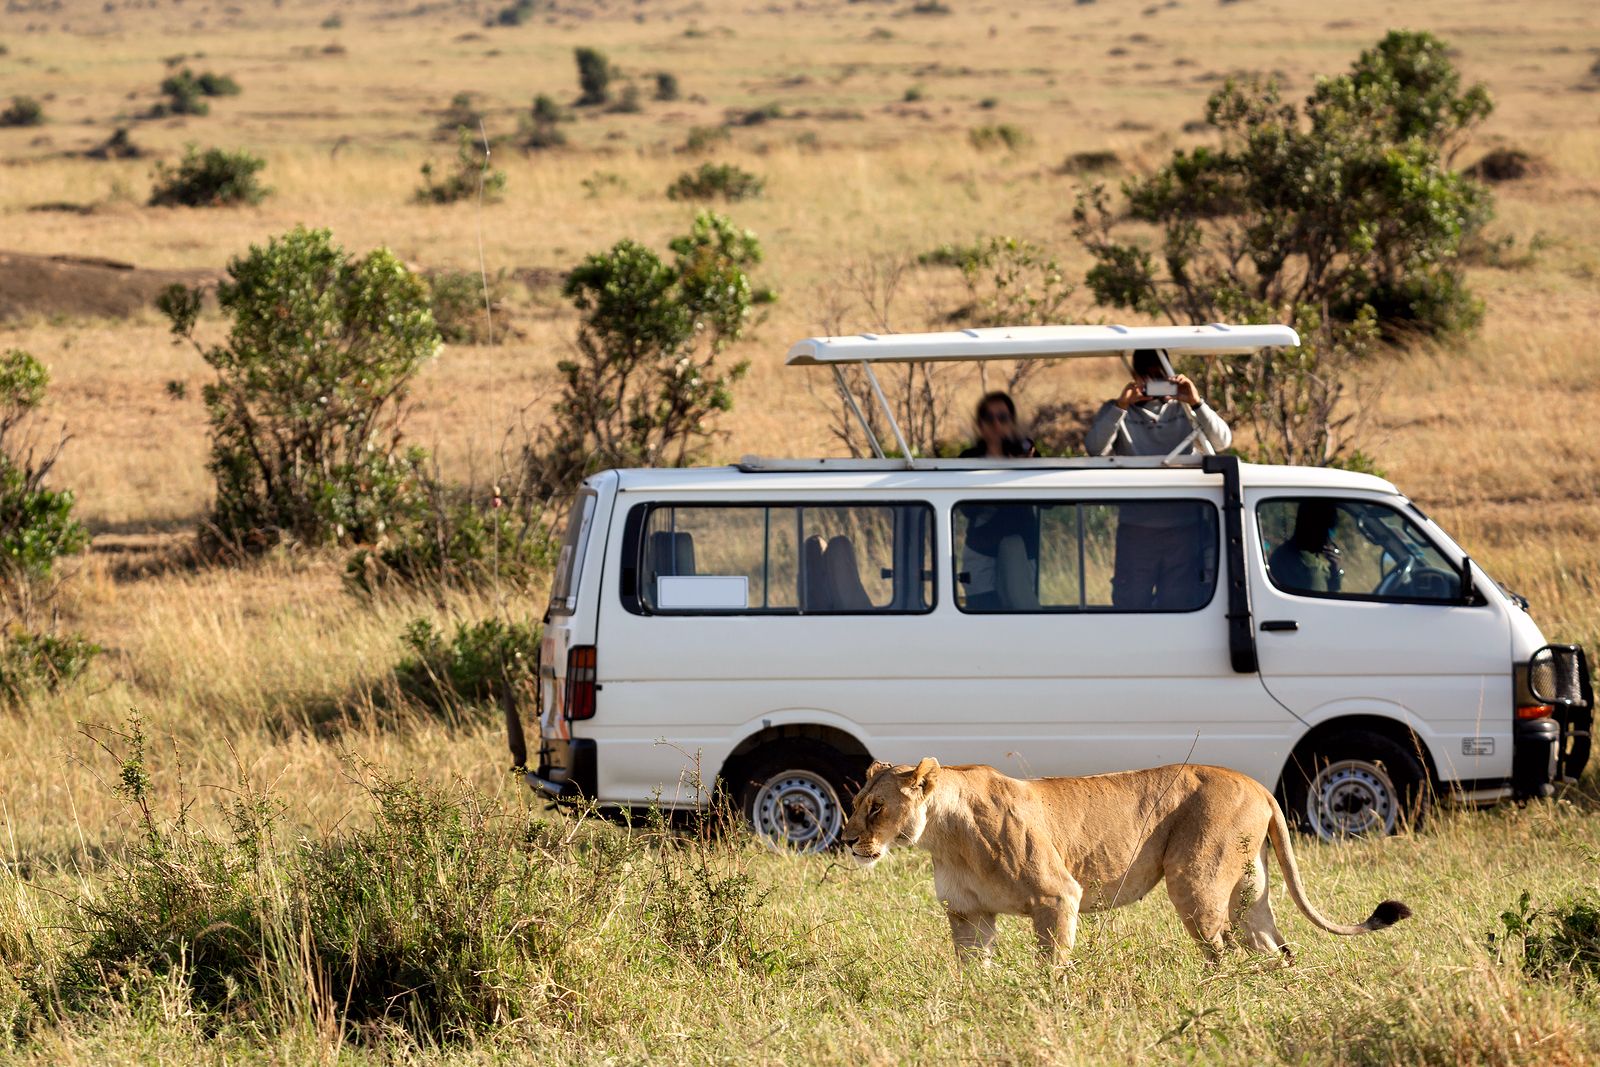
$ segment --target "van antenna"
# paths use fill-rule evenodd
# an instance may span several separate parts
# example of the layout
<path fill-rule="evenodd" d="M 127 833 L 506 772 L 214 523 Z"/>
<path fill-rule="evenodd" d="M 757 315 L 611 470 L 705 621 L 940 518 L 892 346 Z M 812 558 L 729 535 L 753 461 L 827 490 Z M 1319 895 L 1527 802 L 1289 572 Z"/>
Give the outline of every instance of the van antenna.
<path fill-rule="evenodd" d="M 478 123 L 484 154 L 483 164 L 479 170 L 476 220 L 477 238 L 477 249 L 480 267 L 480 280 L 483 293 L 488 341 L 490 345 L 494 344 L 491 299 L 488 285 L 482 223 L 483 217 L 485 176 L 490 166 L 491 151 L 483 121 L 480 116 Z"/>

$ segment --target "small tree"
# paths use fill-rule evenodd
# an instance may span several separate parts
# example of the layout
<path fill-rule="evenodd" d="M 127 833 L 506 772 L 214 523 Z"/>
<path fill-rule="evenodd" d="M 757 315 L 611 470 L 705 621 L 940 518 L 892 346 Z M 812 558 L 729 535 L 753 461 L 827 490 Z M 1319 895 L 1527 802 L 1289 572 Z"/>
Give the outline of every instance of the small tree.
<path fill-rule="evenodd" d="M 721 215 L 701 211 L 688 233 L 671 241 L 672 262 L 632 240 L 622 240 L 606 252 L 591 255 L 570 273 L 564 290 L 582 316 L 574 358 L 559 363 L 563 390 L 554 407 L 556 423 L 549 439 L 529 453 L 534 480 L 548 495 L 568 489 L 589 472 L 611 466 L 660 466 L 689 464 L 715 432 L 714 417 L 732 406 L 732 386 L 745 375 L 748 363 L 720 366 L 717 358 L 746 329 L 755 303 L 772 297 L 753 288 L 747 272 L 762 259 L 758 238 Z"/>
<path fill-rule="evenodd" d="M 150 206 L 214 207 L 258 204 L 271 191 L 256 177 L 265 166 L 265 161 L 245 151 L 230 152 L 219 148 L 210 148 L 202 153 L 192 144 L 186 147 L 185 156 L 176 167 L 170 168 L 163 162 L 156 165 Z"/>
<path fill-rule="evenodd" d="M 12 97 L 10 103 L 4 110 L 0 110 L 0 127 L 28 127 L 42 125 L 44 121 L 44 109 L 38 100 L 30 96 L 18 95 Z"/>
<path fill-rule="evenodd" d="M 45 396 L 49 380 L 47 369 L 27 352 L 15 349 L 0 354 L 0 630 L 7 619 L 23 623 L 51 578 L 58 559 L 81 552 L 89 544 L 88 530 L 71 515 L 75 498 L 69 490 L 49 490 L 45 485 L 66 443 L 65 433 L 51 446 L 43 448 L 29 427 Z"/>
<path fill-rule="evenodd" d="M 613 75 L 613 70 L 607 57 L 597 49 L 579 46 L 574 51 L 581 94 L 578 100 L 579 105 L 589 106 L 606 104 L 610 98 L 609 86 Z"/>
<path fill-rule="evenodd" d="M 1347 74 L 1322 80 L 1300 108 L 1284 102 L 1273 80 L 1230 81 L 1209 99 L 1205 121 L 1220 134 L 1220 146 L 1177 151 L 1165 167 L 1123 186 L 1131 218 L 1158 227 L 1160 255 L 1117 236 L 1118 220 L 1102 187 L 1081 196 L 1075 215 L 1077 231 L 1096 262 L 1086 278 L 1099 303 L 1183 322 L 1287 320 L 1301 326 L 1304 348 L 1240 360 L 1188 361 L 1185 367 L 1213 402 L 1253 421 L 1265 456 L 1291 462 L 1330 463 L 1349 447 L 1332 421 L 1351 364 L 1366 352 L 1377 333 L 1443 333 L 1470 328 L 1482 310 L 1464 286 L 1460 257 L 1465 244 L 1491 217 L 1488 192 L 1452 168 L 1451 161 L 1471 128 L 1488 114 L 1492 105 L 1482 85 L 1464 89 L 1442 43 L 1427 33 L 1394 32 L 1360 56 Z"/>
<path fill-rule="evenodd" d="M 226 343 L 207 347 L 194 338 L 202 292 L 174 285 L 158 301 L 177 337 L 190 341 L 218 375 L 203 391 L 212 435 L 210 469 L 217 482 L 212 532 L 241 547 L 263 547 L 282 540 L 319 544 L 371 540 L 420 505 L 418 490 L 420 451 L 403 451 L 400 421 L 412 379 L 441 344 L 428 304 L 428 286 L 385 248 L 355 259 L 333 242 L 329 232 L 300 227 L 232 261 L 217 293 L 218 304 L 232 322 Z"/>

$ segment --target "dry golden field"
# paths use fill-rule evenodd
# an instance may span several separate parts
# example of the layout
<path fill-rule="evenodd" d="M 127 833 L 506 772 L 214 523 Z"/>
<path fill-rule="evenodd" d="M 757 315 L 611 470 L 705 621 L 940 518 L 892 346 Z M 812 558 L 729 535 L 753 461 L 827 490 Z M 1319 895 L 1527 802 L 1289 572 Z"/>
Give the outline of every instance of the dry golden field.
<path fill-rule="evenodd" d="M 521 27 L 485 27 L 501 3 L 13 0 L 0 14 L 0 101 L 26 93 L 46 102 L 44 127 L 0 130 L 0 251 L 105 257 L 146 267 L 208 270 L 295 223 L 328 227 L 352 251 L 384 243 L 417 268 L 476 268 L 519 276 L 503 344 L 448 347 L 422 374 L 408 428 L 457 478 L 489 478 L 508 430 L 542 419 L 574 321 L 558 295 L 558 272 L 627 235 L 659 246 L 693 215 L 663 190 L 700 158 L 679 151 L 691 129 L 776 102 L 783 116 L 739 128 L 706 158 L 735 162 L 767 178 L 766 196 L 727 209 L 766 246 L 760 276 L 781 298 L 734 355 L 753 361 L 715 456 L 833 452 L 825 390 L 781 365 L 788 341 L 832 327 L 879 328 L 848 279 L 871 265 L 995 233 L 1039 241 L 1081 276 L 1069 218 L 1079 178 L 1059 171 L 1069 153 L 1108 148 L 1131 170 L 1161 161 L 1227 72 L 1275 71 L 1297 96 L 1393 28 L 1431 29 L 1455 47 L 1464 77 L 1488 83 L 1498 106 L 1460 162 L 1500 144 L 1526 149 L 1542 163 L 1534 177 L 1497 185 L 1495 234 L 1515 238 L 1514 254 L 1469 272 L 1488 313 L 1476 336 L 1452 346 L 1420 345 L 1375 361 L 1359 389 L 1365 450 L 1504 584 L 1527 595 L 1547 637 L 1600 646 L 1600 437 L 1600 6 L 1578 0 L 1356 0 L 1336 6 L 1286 0 L 990 3 L 949 0 L 950 14 L 911 14 L 908 3 L 558 2 Z M 625 931 L 610 930 L 587 951 L 586 996 L 615 1005 L 537 1027 L 531 1044 L 484 1042 L 446 1050 L 360 1049 L 316 1029 L 258 1040 L 246 1030 L 213 1038 L 173 1003 L 120 1005 L 103 1020 L 51 1022 L 10 1054 L 37 1062 L 474 1060 L 851 1062 L 1136 1060 L 1580 1063 L 1600 1056 L 1600 1013 L 1591 996 L 1537 984 L 1488 960 L 1476 940 L 1523 888 L 1546 900 L 1600 878 L 1600 816 L 1582 803 L 1446 816 L 1431 830 L 1393 842 L 1306 849 L 1314 899 L 1352 915 L 1382 894 L 1410 895 L 1422 918 L 1371 943 L 1326 945 L 1294 918 L 1304 963 L 1289 975 L 1244 964 L 1204 972 L 1162 899 L 1086 924 L 1084 954 L 1063 986 L 1033 984 L 1020 932 L 1008 932 L 1000 977 L 976 983 L 954 977 L 923 860 L 906 858 L 866 886 L 815 863 L 733 854 L 775 893 L 764 929 L 800 930 L 816 969 L 795 980 L 632 970 Z M 208 507 L 202 363 L 150 310 L 127 321 L 35 316 L 0 323 L 0 347 L 31 350 L 55 377 L 47 414 L 74 434 L 55 480 L 76 490 L 96 546 L 72 567 L 61 620 L 108 647 L 81 687 L 0 718 L 0 941 L 29 927 L 51 953 L 71 939 L 61 895 L 88 887 L 131 830 L 105 779 L 116 771 L 78 731 L 138 711 L 158 740 L 151 763 L 160 802 L 174 805 L 179 775 L 204 808 L 238 760 L 285 799 L 289 836 L 329 834 L 367 818 L 344 756 L 429 778 L 457 777 L 522 804 L 495 722 L 377 714 L 408 619 L 540 614 L 542 590 L 363 603 L 341 590 L 339 559 L 291 554 L 232 569 L 157 565 Z M 453 93 L 478 95 L 492 136 L 512 134 L 535 93 L 576 96 L 573 47 L 599 46 L 646 90 L 643 113 L 588 115 L 565 127 L 570 146 L 532 155 L 497 149 L 509 185 L 501 203 L 422 206 L 411 200 L 421 164 L 454 151 L 433 132 Z M 76 157 L 119 125 L 167 161 L 189 142 L 258 152 L 273 194 L 256 209 L 146 208 L 153 160 L 104 162 Z M 177 54 L 243 86 L 199 118 L 138 120 Z M 893 328 L 921 328 L 956 299 L 948 271 L 911 270 L 890 311 Z M 1097 400 L 1115 392 L 1115 366 L 1077 363 L 1043 373 L 1022 401 Z M 974 149 L 969 129 L 1013 123 L 1031 137 L 1018 151 Z M 683 100 L 651 102 L 648 80 L 659 69 L 678 75 Z"/>

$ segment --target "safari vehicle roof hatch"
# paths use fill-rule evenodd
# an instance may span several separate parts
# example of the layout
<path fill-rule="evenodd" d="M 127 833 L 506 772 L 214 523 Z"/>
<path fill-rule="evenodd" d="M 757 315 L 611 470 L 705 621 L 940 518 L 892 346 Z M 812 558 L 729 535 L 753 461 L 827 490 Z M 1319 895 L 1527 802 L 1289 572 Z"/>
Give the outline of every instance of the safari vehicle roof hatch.
<path fill-rule="evenodd" d="M 875 363 L 1049 359 L 1128 356 L 1137 349 L 1156 349 L 1165 359 L 1168 354 L 1211 356 L 1246 354 L 1263 348 L 1298 346 L 1297 331 L 1285 325 L 1231 325 L 1216 323 L 1184 326 L 1059 325 L 974 328 L 948 332 L 812 337 L 794 343 L 787 354 L 786 366 L 830 366 L 842 395 L 865 432 L 875 457 L 885 459 L 885 449 L 845 381 L 842 366 L 860 365 L 893 436 L 905 467 L 918 467 L 873 369 Z M 1194 445 L 1207 455 L 1211 450 L 1196 426 L 1190 436 L 1165 458 L 1174 463 Z"/>

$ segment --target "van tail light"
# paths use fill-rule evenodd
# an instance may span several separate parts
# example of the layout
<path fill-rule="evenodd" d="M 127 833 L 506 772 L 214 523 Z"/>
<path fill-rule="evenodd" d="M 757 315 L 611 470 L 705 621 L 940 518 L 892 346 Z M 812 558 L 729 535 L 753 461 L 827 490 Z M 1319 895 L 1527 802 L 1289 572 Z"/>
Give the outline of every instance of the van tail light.
<path fill-rule="evenodd" d="M 1530 720 L 1549 716 L 1554 713 L 1554 705 L 1546 704 L 1534 704 L 1516 706 L 1515 717 L 1519 720 Z"/>
<path fill-rule="evenodd" d="M 567 662 L 567 671 L 565 685 L 565 700 L 566 718 L 570 720 L 592 719 L 596 709 L 596 647 L 591 645 L 570 647 Z"/>

